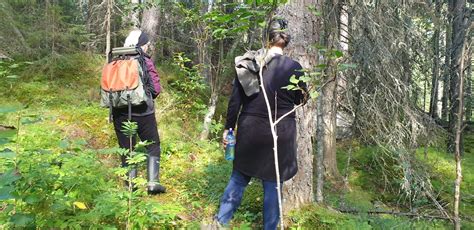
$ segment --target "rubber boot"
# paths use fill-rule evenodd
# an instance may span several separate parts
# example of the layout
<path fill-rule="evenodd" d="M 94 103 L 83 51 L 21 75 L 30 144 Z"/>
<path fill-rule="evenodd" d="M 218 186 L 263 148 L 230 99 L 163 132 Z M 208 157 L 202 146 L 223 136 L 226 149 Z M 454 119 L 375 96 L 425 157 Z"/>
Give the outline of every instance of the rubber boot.
<path fill-rule="evenodd" d="M 159 175 L 160 165 L 159 158 L 155 156 L 149 156 L 147 160 L 148 178 L 148 194 L 155 195 L 153 194 L 164 193 L 166 192 L 166 188 L 159 183 Z"/>
<path fill-rule="evenodd" d="M 129 181 L 131 181 L 137 177 L 137 169 L 135 168 L 131 169 L 127 174 L 127 180 L 125 180 L 125 186 L 128 190 L 129 185 Z M 136 191 L 137 188 L 136 187 L 134 183 L 132 183 L 132 191 Z"/>

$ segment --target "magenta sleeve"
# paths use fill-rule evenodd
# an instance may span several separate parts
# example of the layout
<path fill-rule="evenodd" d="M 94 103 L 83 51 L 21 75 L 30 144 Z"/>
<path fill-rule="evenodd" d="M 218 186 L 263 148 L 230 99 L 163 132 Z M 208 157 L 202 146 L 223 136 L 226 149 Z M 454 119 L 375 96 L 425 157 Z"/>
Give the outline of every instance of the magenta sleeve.
<path fill-rule="evenodd" d="M 152 81 L 154 89 L 155 89 L 156 95 L 154 95 L 154 98 L 160 94 L 161 90 L 160 79 L 157 71 L 152 59 L 150 58 L 145 58 L 146 65 L 149 73 L 149 75 Z"/>

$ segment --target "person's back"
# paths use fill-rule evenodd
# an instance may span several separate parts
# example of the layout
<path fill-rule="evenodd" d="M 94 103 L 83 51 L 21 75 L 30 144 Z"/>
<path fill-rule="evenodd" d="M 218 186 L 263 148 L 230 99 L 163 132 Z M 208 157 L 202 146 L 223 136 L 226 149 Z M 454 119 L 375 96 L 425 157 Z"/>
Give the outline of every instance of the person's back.
<path fill-rule="evenodd" d="M 301 69 L 302 69 L 301 65 L 287 56 L 276 54 L 264 68 L 263 75 L 264 83 L 264 87 L 267 93 L 272 113 L 275 113 L 275 93 L 277 100 L 276 107 L 277 105 L 277 118 L 292 110 L 295 104 L 299 104 L 301 101 L 303 96 L 301 90 L 288 90 L 282 87 L 290 86 L 290 77 L 295 76 L 297 77 L 302 75 Z M 251 97 L 243 97 L 241 116 L 250 115 L 258 116 L 268 118 L 268 111 L 263 93 L 259 93 Z M 290 117 L 294 117 L 293 113 Z"/>
<path fill-rule="evenodd" d="M 289 44 L 289 35 L 285 33 L 286 27 L 286 21 L 277 19 L 272 22 L 268 37 L 270 49 L 266 51 L 250 51 L 243 56 L 236 57 L 236 77 L 228 106 L 224 137 L 230 129 L 235 130 L 237 125 L 237 133 L 232 175 L 222 197 L 219 210 L 216 216 L 217 223 L 227 225 L 240 204 L 243 193 L 251 178 L 254 177 L 262 180 L 264 191 L 264 229 L 276 229 L 279 218 L 277 183 L 274 156 L 274 142 L 268 114 L 267 106 L 263 91 L 267 93 L 272 115 L 271 119 L 275 119 L 275 95 L 277 99 L 276 104 L 277 118 L 293 109 L 295 105 L 302 102 L 303 95 L 301 90 L 290 90 L 284 87 L 291 84 L 290 80 L 293 75 L 297 79 L 303 75 L 301 65 L 297 62 L 288 57 L 283 55 L 283 49 Z M 282 182 L 291 179 L 296 173 L 298 169 L 296 157 L 296 123 L 295 118 L 293 114 L 280 121 L 276 127 L 278 136 L 277 143 L 280 180 L 280 187 Z M 257 81 L 258 76 L 254 74 L 261 65 L 254 60 L 264 60 L 265 64 L 263 68 L 263 87 L 258 88 Z M 299 83 L 300 88 L 305 89 L 305 83 Z M 223 139 L 224 147 L 228 143 Z M 261 57 L 262 52 L 266 55 Z M 251 71 L 241 69 L 246 68 Z"/>
<path fill-rule="evenodd" d="M 112 111 L 114 127 L 120 147 L 125 149 L 129 149 L 135 147 L 137 137 L 130 138 L 122 132 L 124 122 L 129 121 L 137 123 L 137 134 L 141 141 L 147 141 L 151 143 L 146 146 L 147 154 L 147 176 L 148 184 L 147 189 L 149 194 L 165 193 L 166 188 L 160 184 L 159 177 L 160 173 L 160 159 L 161 153 L 160 140 L 157 128 L 157 122 L 155 116 L 155 105 L 154 100 L 161 91 L 161 87 L 159 83 L 159 77 L 153 62 L 150 57 L 146 54 L 149 44 L 147 34 L 139 30 L 131 31 L 125 42 L 124 47 L 135 47 L 143 52 L 143 56 L 140 62 L 141 68 L 145 71 L 144 78 L 142 79 L 146 94 L 148 95 L 148 99 L 145 103 L 132 107 L 130 115 L 127 108 L 123 109 L 121 107 Z M 130 186 L 128 182 L 134 179 L 137 175 L 137 170 L 134 165 L 128 173 L 128 181 L 125 183 Z M 127 156 L 121 156 L 122 166 L 129 167 L 127 160 Z"/>

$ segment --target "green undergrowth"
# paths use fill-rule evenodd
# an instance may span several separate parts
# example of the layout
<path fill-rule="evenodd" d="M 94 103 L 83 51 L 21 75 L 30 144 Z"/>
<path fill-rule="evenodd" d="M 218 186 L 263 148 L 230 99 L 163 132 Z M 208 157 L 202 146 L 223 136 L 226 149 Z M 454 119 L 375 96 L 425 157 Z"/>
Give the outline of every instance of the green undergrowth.
<path fill-rule="evenodd" d="M 342 229 L 346 230 L 359 229 L 363 230 L 368 229 L 418 229 L 448 229 L 445 223 L 441 221 L 431 221 L 419 220 L 402 217 L 396 217 L 389 215 L 378 215 L 360 214 L 356 215 L 350 214 L 345 214 L 335 210 L 330 207 L 324 207 L 316 205 L 310 205 L 290 214 L 288 218 L 292 224 L 290 229 Z"/>
<path fill-rule="evenodd" d="M 198 139 L 205 109 L 207 89 L 171 64 L 157 64 L 163 89 L 155 105 L 162 150 L 161 181 L 168 189 L 167 193 L 156 196 L 146 196 L 143 185 L 133 196 L 132 209 L 128 210 L 128 199 L 130 195 L 124 186 L 120 171 L 116 137 L 112 126 L 108 121 L 108 110 L 99 107 L 99 72 L 104 60 L 96 55 L 76 54 L 32 63 L 21 64 L 7 71 L 10 78 L 0 75 L 0 126 L 15 128 L 0 131 L 0 228 L 81 229 L 125 229 L 128 215 L 131 215 L 134 229 L 170 229 L 183 228 L 196 229 L 212 223 L 221 196 L 231 173 L 232 165 L 223 159 L 223 150 L 219 143 L 226 103 L 226 96 L 220 97 L 216 115 L 212 125 L 210 140 L 202 141 Z M 324 206 L 308 206 L 290 213 L 286 220 L 290 229 L 450 229 L 449 223 L 388 215 L 368 215 L 366 211 L 404 211 L 404 205 L 397 205 L 397 194 L 393 189 L 400 183 L 384 176 L 389 175 L 377 166 L 375 155 L 381 153 L 376 147 L 365 147 L 352 143 L 351 160 L 347 168 L 348 145 L 341 145 L 338 152 L 339 169 L 343 177 L 348 175 L 348 187 L 326 183 Z M 452 156 L 429 148 L 427 160 L 423 161 L 423 150 L 417 151 L 417 156 L 430 173 L 433 186 L 442 199 L 451 200 L 454 172 Z M 244 195 L 244 199 L 232 222 L 233 229 L 259 229 L 262 225 L 262 186 L 258 180 L 252 180 Z M 473 156 L 474 135 L 470 134 L 466 138 L 466 153 L 463 160 L 464 174 L 462 189 L 463 198 L 461 213 L 469 218 L 473 217 Z M 141 165 L 138 172 L 145 181 L 145 165 Z M 356 211 L 360 214 L 343 213 L 339 210 Z M 14 63 L 0 64 L 4 69 Z M 395 170 L 394 162 L 385 162 Z M 464 221 L 467 230 L 473 224 Z"/>
<path fill-rule="evenodd" d="M 431 218 L 413 219 L 386 214 L 368 215 L 363 213 L 376 211 L 381 212 L 411 213 L 406 200 L 399 198 L 404 196 L 399 189 L 401 181 L 392 177 L 400 175 L 400 168 L 396 162 L 387 157 L 382 162 L 378 156 L 385 153 L 375 146 L 362 146 L 356 143 L 343 143 L 339 146 L 337 155 L 338 167 L 342 177 L 347 180 L 345 185 L 341 182 L 335 184 L 330 182 L 325 185 L 326 195 L 325 199 L 328 205 L 336 210 L 331 215 L 340 215 L 351 223 L 355 217 L 359 222 L 363 216 L 363 223 L 369 223 L 373 229 L 447 229 L 452 228 L 451 222 L 439 220 L 435 221 Z M 454 156 L 436 148 L 427 148 L 425 157 L 425 148 L 419 148 L 416 152 L 416 162 L 412 162 L 412 166 L 429 176 L 436 200 L 443 205 L 449 214 L 453 212 L 452 204 L 454 191 L 455 169 Z M 465 136 L 465 151 L 462 162 L 463 174 L 463 179 L 461 187 L 461 200 L 460 211 L 464 229 L 469 229 L 474 227 L 473 178 L 474 155 L 470 146 L 474 144 L 474 134 L 468 132 Z M 431 201 L 425 198 L 412 201 L 414 210 L 418 210 L 421 214 L 431 216 L 425 213 L 438 213 Z M 319 216 L 307 217 L 313 221 L 324 218 L 324 212 L 319 211 Z M 344 211 L 360 214 L 356 216 L 343 213 L 338 211 Z M 312 207 L 318 210 L 323 207 Z M 332 226 L 327 228 L 341 228 Z M 350 154 L 350 162 L 347 161 Z"/>
<path fill-rule="evenodd" d="M 161 181 L 169 189 L 166 194 L 150 197 L 145 195 L 143 186 L 133 196 L 132 209 L 127 208 L 129 194 L 124 186 L 121 178 L 115 133 L 108 119 L 108 110 L 99 107 L 99 74 L 103 59 L 83 54 L 58 58 L 54 67 L 42 67 L 42 61 L 28 64 L 14 70 L 16 78 L 0 78 L 0 90 L 4 93 L 0 99 L 0 115 L 2 127 L 14 127 L 11 131 L 0 130 L 1 143 L 0 148 L 0 228 L 93 228 L 124 229 L 127 221 L 127 215 L 131 215 L 134 229 L 150 228 L 155 229 L 186 227 L 192 228 L 211 223 L 232 168 L 231 163 L 223 160 L 223 150 L 216 138 L 222 127 L 217 121 L 212 128 L 211 141 L 199 141 L 197 137 L 202 119 L 202 106 L 188 105 L 181 87 L 188 81 L 173 67 L 159 68 L 163 90 L 156 102 L 157 115 L 162 150 Z M 256 223 L 261 223 L 261 184 L 251 183 L 241 207 L 232 224 L 237 228 L 248 229 Z M 146 178 L 145 165 L 140 165 L 139 172 L 141 178 Z M 195 97 L 202 97 L 205 93 L 196 93 Z M 177 78 L 182 81 L 181 85 L 175 83 Z"/>

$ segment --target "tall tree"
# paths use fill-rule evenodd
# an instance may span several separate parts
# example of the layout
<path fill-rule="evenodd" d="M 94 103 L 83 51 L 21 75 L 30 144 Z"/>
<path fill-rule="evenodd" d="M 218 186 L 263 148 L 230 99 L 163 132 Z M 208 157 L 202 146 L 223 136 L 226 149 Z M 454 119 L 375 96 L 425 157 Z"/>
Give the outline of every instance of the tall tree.
<path fill-rule="evenodd" d="M 157 38 L 159 35 L 159 31 L 161 16 L 161 12 L 160 7 L 156 4 L 151 3 L 153 4 L 150 5 L 144 10 L 141 25 L 142 30 L 146 32 L 149 36 L 150 44 L 149 54 L 152 56 L 156 55 L 156 50 L 155 50 Z"/>
<path fill-rule="evenodd" d="M 341 15 L 341 0 L 326 0 L 323 5 L 324 29 L 323 45 L 327 51 L 325 55 L 325 63 L 326 67 L 324 71 L 324 76 L 322 80 L 321 96 L 321 107 L 322 113 L 320 125 L 322 125 L 321 129 L 322 133 L 322 139 L 318 139 L 318 142 L 322 142 L 323 148 L 325 176 L 334 179 L 338 179 L 340 175 L 337 165 L 336 156 L 336 125 L 337 103 L 337 90 L 338 76 L 337 61 L 333 54 L 339 50 L 340 26 L 339 24 Z"/>
<path fill-rule="evenodd" d="M 447 12 L 447 19 L 445 37 L 446 35 L 445 42 L 445 52 L 444 65 L 443 76 L 444 74 L 443 81 L 443 87 L 442 108 L 442 119 L 448 122 L 449 105 L 450 77 L 451 57 L 452 37 L 453 31 L 452 33 L 452 28 L 453 14 L 452 16 L 453 8 L 453 0 L 447 0 L 448 9 Z"/>
<path fill-rule="evenodd" d="M 114 4 L 114 1 L 112 0 L 107 0 L 107 8 L 105 20 L 106 26 L 106 48 L 105 52 L 106 58 L 111 50 L 111 24 L 112 12 Z"/>
<path fill-rule="evenodd" d="M 440 49 L 439 43 L 440 37 L 440 27 L 441 21 L 440 23 L 441 13 L 441 0 L 435 0 L 435 13 L 433 18 L 435 29 L 432 40 L 433 44 L 433 57 L 432 78 L 432 82 L 429 112 L 430 116 L 434 118 L 438 117 L 438 97 L 439 85 L 438 81 L 439 75 L 439 71 L 440 55 L 439 57 Z"/>
<path fill-rule="evenodd" d="M 286 182 L 283 189 L 283 196 L 285 200 L 285 212 L 308 203 L 312 203 L 314 199 L 313 193 L 314 173 L 313 169 L 314 157 L 314 142 L 316 119 L 316 103 L 310 100 L 305 106 L 297 110 L 297 124 L 298 162 L 299 168 L 298 172 L 294 178 Z M 277 15 L 281 16 L 287 20 L 289 25 L 288 30 L 292 40 L 287 48 L 285 48 L 285 54 L 300 62 L 304 69 L 311 69 L 319 62 L 313 45 L 319 43 L 319 38 L 320 30 L 318 17 L 310 10 L 309 6 L 315 7 L 313 8 L 319 11 L 320 7 L 317 0 L 294 0 L 285 5 L 281 6 L 277 11 Z"/>
<path fill-rule="evenodd" d="M 466 110 L 465 114 L 465 118 L 468 122 L 472 120 L 472 108 L 473 104 L 472 91 L 473 82 L 472 79 L 472 60 L 473 56 L 472 55 L 473 53 L 472 48 L 473 44 L 472 35 L 472 31 L 471 34 L 467 36 L 466 47 L 465 63 L 464 74 L 466 81 L 466 85 L 465 106 Z"/>
<path fill-rule="evenodd" d="M 143 2 L 140 0 L 130 0 L 130 10 L 125 21 L 125 22 L 129 24 L 124 28 L 128 28 L 131 27 L 131 29 L 139 29 L 140 27 L 140 4 Z"/>
<path fill-rule="evenodd" d="M 459 79 L 463 72 L 464 71 L 460 69 L 462 65 L 462 53 L 466 38 L 466 32 L 468 20 L 464 12 L 466 7 L 466 0 L 453 0 L 452 11 L 451 13 L 453 17 L 452 30 L 452 45 L 450 59 L 451 57 L 450 66 L 450 101 L 449 124 L 448 151 L 454 154 L 455 150 L 455 142 L 457 118 L 457 114 L 460 106 L 462 107 L 458 98 L 460 93 L 458 84 L 459 85 L 461 81 Z M 462 150 L 462 137 L 460 145 Z"/>

